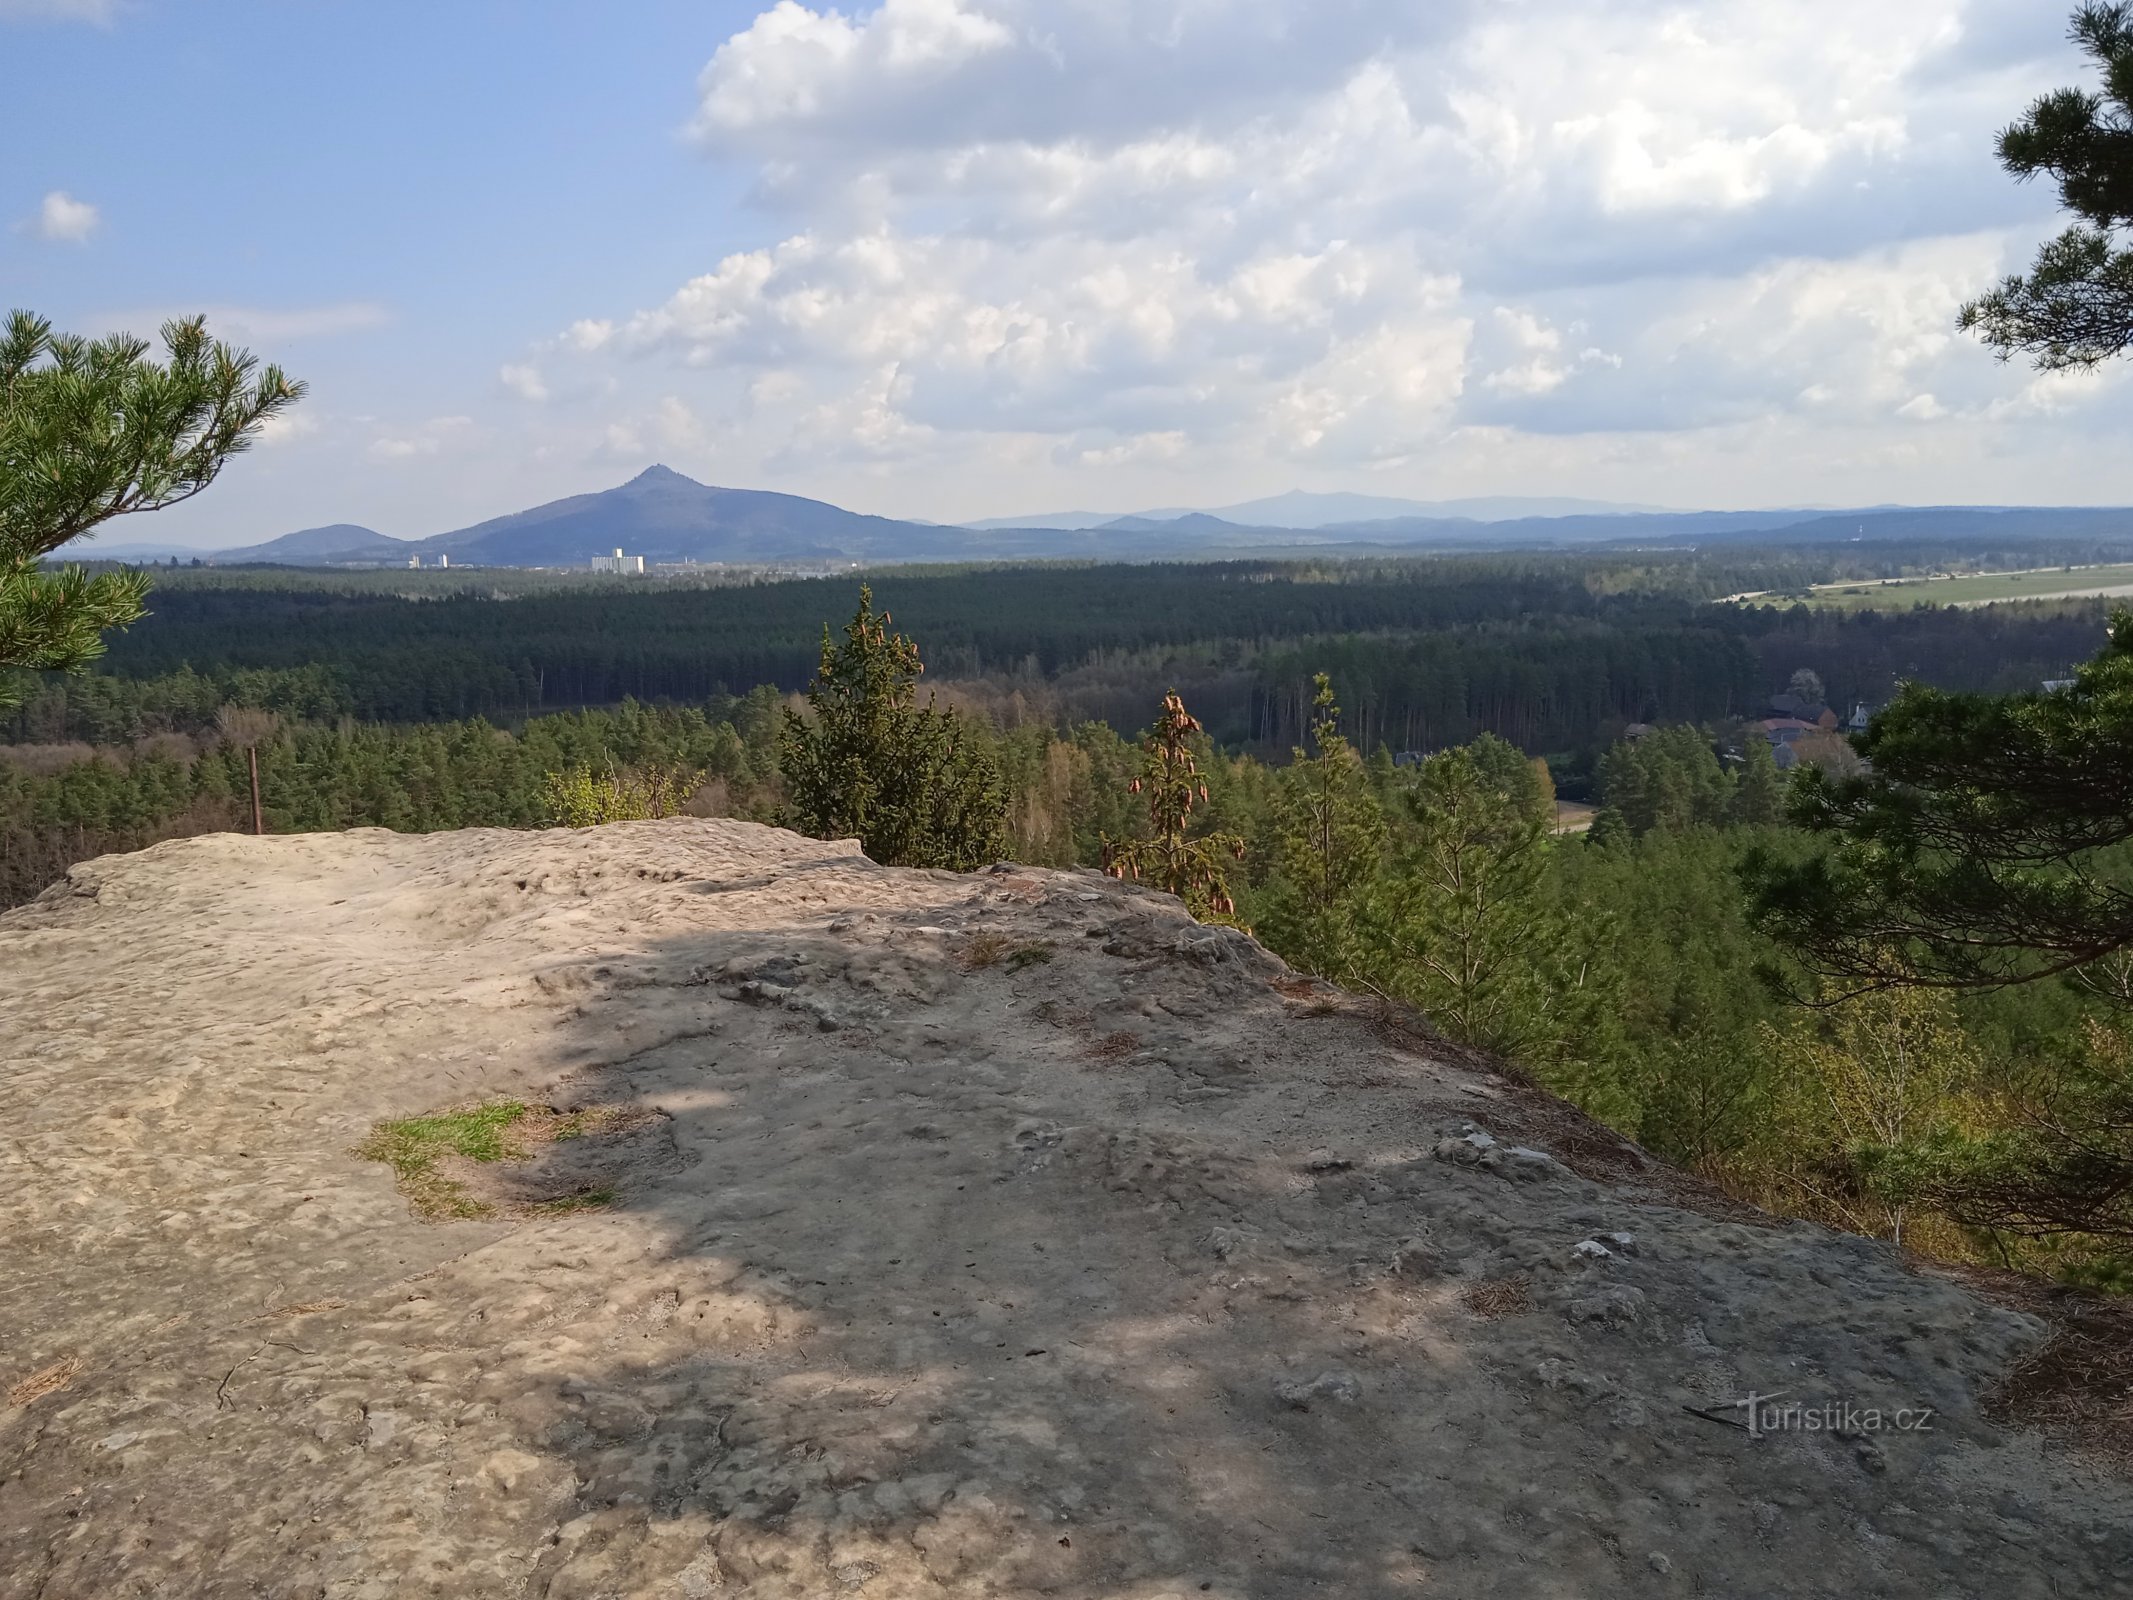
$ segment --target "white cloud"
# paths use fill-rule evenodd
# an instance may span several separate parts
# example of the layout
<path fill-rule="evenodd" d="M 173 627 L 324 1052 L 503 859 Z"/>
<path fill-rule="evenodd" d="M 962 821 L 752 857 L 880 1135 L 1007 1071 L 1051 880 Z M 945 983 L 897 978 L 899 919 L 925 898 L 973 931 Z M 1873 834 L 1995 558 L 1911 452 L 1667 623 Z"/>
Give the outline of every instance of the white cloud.
<path fill-rule="evenodd" d="M 76 199 L 63 190 L 53 190 L 44 195 L 34 227 L 39 237 L 51 242 L 84 243 L 101 224 L 101 213 L 96 205 Z"/>
<path fill-rule="evenodd" d="M 579 319 L 565 333 L 562 338 L 573 348 L 581 352 L 595 351 L 605 345 L 613 333 L 613 322 L 603 319 Z"/>
<path fill-rule="evenodd" d="M 1991 132 L 2037 91 L 2079 77 L 2058 35 L 2024 0 L 1652 0 L 1415 4 L 1385 0 L 894 0 L 854 13 L 781 0 L 723 44 L 701 72 L 693 135 L 710 155 L 752 172 L 770 227 L 651 306 L 596 306 L 517 367 L 605 450 L 712 449 L 728 474 L 789 474 L 826 493 L 841 473 L 910 478 L 905 509 L 942 515 L 990 508 L 1095 471 L 1223 498 L 1366 471 L 1415 493 L 1501 488 L 1474 475 L 1513 470 L 1571 493 L 1615 474 L 1711 470 L 1703 501 L 1747 493 L 1737 459 L 1758 438 L 1791 453 L 1787 495 L 1820 468 L 1847 474 L 1883 440 L 1925 471 L 1975 467 L 1974 426 L 2101 425 L 2107 391 L 2026 385 L 1951 329 L 1956 306 L 2024 257 L 2050 207 L 1996 170 Z M 1612 492 L 1662 500 L 1666 484 L 1623 481 Z M 668 400 L 689 410 L 691 430 L 659 425 Z M 944 484 L 990 503 L 942 506 Z"/>
<path fill-rule="evenodd" d="M 539 367 L 531 363 L 507 363 L 500 368 L 498 376 L 504 388 L 521 399 L 536 403 L 543 402 L 550 398 L 550 393 Z"/>
<path fill-rule="evenodd" d="M 1014 35 L 1002 22 L 956 0 L 889 0 L 862 22 L 856 24 L 834 10 L 819 14 L 792 0 L 782 0 L 721 47 L 701 77 L 702 102 L 696 131 L 707 136 L 814 118 L 885 81 L 910 86 L 942 82 L 966 61 L 1010 45 Z"/>

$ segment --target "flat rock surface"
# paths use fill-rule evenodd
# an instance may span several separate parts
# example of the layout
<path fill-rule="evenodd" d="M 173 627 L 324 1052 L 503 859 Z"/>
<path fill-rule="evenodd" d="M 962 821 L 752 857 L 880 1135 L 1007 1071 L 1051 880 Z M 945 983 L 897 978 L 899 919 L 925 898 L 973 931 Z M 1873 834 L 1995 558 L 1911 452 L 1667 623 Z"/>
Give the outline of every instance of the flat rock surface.
<path fill-rule="evenodd" d="M 1078 871 L 891 871 L 844 845 L 734 822 L 679 819 L 575 832 L 195 838 L 77 867 L 66 887 L 0 920 L 0 1592 L 12 1600 L 139 1596 L 403 1597 L 1248 1596 L 2124 1596 L 2133 1570 L 2133 1492 L 2098 1466 L 1984 1418 L 1980 1397 L 2046 1330 L 1877 1244 L 1706 1202 L 1568 1110 L 1400 1034 L 1165 898 Z M 494 1098 L 656 1114 L 570 1158 L 612 1201 L 561 1215 L 518 1206 L 487 1220 L 420 1221 L 385 1166 L 352 1154 L 378 1122 Z M 1751 1391 L 1807 1408 L 1790 1427 L 1744 1428 Z"/>

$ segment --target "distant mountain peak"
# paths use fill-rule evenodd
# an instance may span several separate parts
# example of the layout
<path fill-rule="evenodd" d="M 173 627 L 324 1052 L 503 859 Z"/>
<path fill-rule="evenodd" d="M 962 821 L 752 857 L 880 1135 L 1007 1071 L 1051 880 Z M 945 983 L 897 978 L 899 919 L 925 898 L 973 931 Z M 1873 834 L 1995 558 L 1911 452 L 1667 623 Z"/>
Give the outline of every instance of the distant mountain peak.
<path fill-rule="evenodd" d="M 623 487 L 656 486 L 679 484 L 700 488 L 705 486 L 661 463 L 655 463 L 642 471 L 627 482 Z"/>

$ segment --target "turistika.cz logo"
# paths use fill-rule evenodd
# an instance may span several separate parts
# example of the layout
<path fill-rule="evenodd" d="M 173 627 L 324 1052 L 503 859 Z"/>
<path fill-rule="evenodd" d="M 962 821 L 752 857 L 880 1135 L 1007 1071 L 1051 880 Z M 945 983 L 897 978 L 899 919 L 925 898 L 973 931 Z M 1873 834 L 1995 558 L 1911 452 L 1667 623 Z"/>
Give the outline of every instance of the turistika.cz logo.
<path fill-rule="evenodd" d="M 1745 1428 L 1753 1438 L 1780 1432 L 1829 1433 L 1840 1437 L 1889 1431 L 1906 1432 L 1931 1431 L 1936 1411 L 1933 1407 L 1909 1407 L 1887 1408 L 1857 1405 L 1847 1401 L 1784 1401 L 1786 1390 L 1767 1395 L 1754 1392 L 1724 1404 L 1745 1414 Z"/>

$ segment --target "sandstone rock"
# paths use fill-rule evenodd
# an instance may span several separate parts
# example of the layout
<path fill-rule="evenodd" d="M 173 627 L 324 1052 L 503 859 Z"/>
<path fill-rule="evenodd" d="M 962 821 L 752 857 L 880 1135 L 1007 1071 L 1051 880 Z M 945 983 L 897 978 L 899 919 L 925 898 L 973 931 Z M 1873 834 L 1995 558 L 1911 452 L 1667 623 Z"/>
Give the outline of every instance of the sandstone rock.
<path fill-rule="evenodd" d="M 0 1594 L 90 1600 L 122 1595 L 781 1600 L 804 1596 L 1472 1595 L 2118 1596 L 2133 1562 L 2133 1496 L 2122 1481 L 2003 1427 L 1980 1402 L 2046 1330 L 1880 1244 L 1697 1210 L 1693 1193 L 1609 1188 L 1463 1115 L 1552 1141 L 1574 1114 L 1510 1080 L 1396 1050 L 1358 1013 L 1306 1014 L 1269 983 L 1284 968 L 1236 931 L 1198 929 L 1172 898 L 1072 872 L 894 872 L 834 843 L 735 822 L 681 818 L 576 831 L 201 837 L 95 862 L 0 925 Z M 571 1194 L 490 1216 L 421 1220 L 386 1165 L 353 1154 L 379 1122 L 501 1101 L 639 1113 L 657 1148 L 626 1162 L 580 1138 Z M 1850 1441 L 1755 1440 L 1680 1409 L 1782 1388 L 1803 1400 L 1934 1407 L 1935 1430 Z M 957 961 L 979 935 L 1052 954 L 1014 982 Z M 1571 1240 L 1612 1252 L 1581 1266 Z"/>
<path fill-rule="evenodd" d="M 1645 1315 L 1647 1299 L 1641 1290 L 1627 1286 L 1617 1286 L 1604 1289 L 1595 1294 L 1570 1300 L 1566 1313 L 1572 1323 L 1597 1323 L 1615 1326 L 1636 1322 Z"/>

